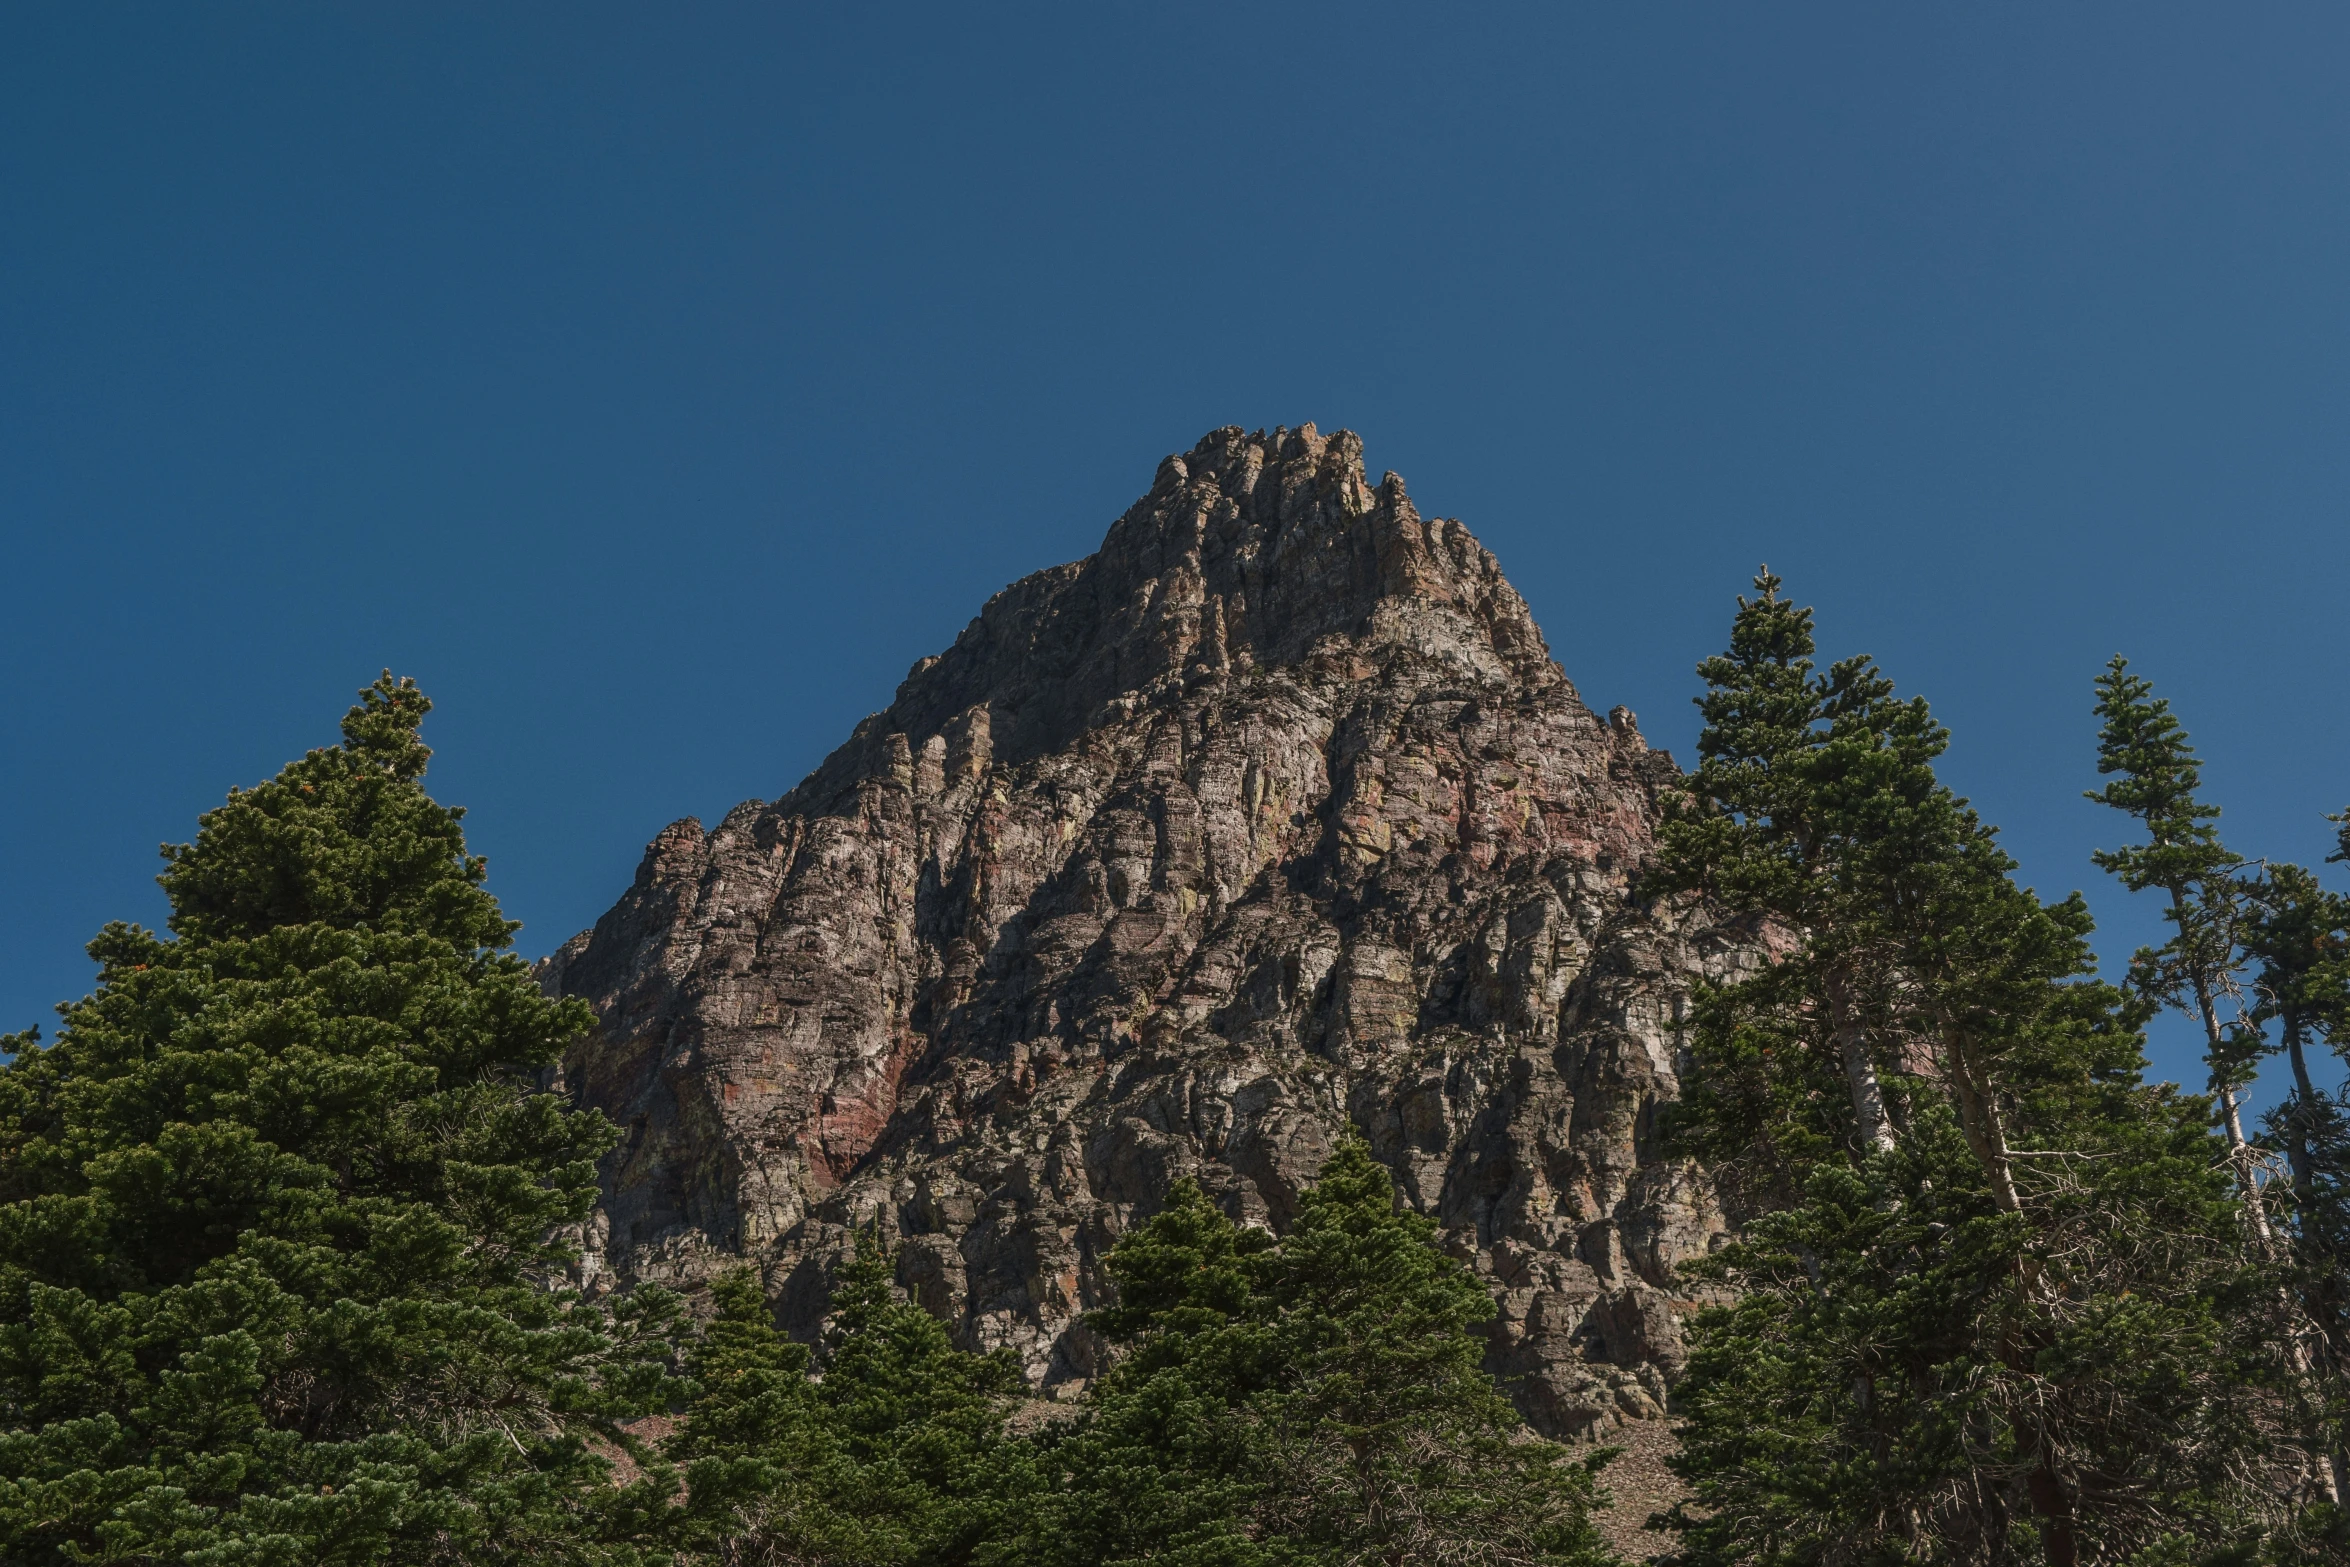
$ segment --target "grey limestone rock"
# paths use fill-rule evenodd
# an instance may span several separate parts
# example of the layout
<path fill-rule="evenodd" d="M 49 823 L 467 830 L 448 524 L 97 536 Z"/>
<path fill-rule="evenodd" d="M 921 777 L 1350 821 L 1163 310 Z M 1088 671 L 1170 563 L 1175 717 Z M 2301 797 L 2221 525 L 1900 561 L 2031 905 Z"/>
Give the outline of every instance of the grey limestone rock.
<path fill-rule="evenodd" d="M 1368 484 L 1357 438 L 1307 427 L 1270 433 L 1220 429 L 1162 467 L 1094 556 L 1014 583 L 789 795 L 664 830 L 616 907 L 541 965 L 545 986 L 592 1001 L 602 1021 L 564 1063 L 564 1087 L 614 1117 L 626 1140 L 607 1162 L 589 1266 L 605 1277 L 690 1281 L 748 1258 L 762 1269 L 786 1325 L 813 1332 L 853 1227 L 876 1222 L 899 1247 L 899 1283 L 974 1348 L 1012 1347 L 1041 1389 L 1072 1391 L 1099 1366 L 1080 1315 L 1103 1299 L 1102 1257 L 1183 1175 L 1195 1176 L 1242 1221 L 1280 1228 L 1343 1126 L 1359 1126 L 1415 1206 L 1495 1291 L 1492 1361 L 1538 1428 L 1573 1435 L 1656 1412 L 1682 1357 L 1675 1266 L 1726 1232 L 1706 1179 L 1656 1146 L 1655 1108 L 1673 1095 L 1690 979 L 1737 967 L 1749 944 L 1699 911 L 1641 905 L 1630 892 L 1675 768 L 1620 707 L 1601 719 L 1582 703 L 1493 559 L 1457 521 L 1422 519 L 1394 474 Z"/>

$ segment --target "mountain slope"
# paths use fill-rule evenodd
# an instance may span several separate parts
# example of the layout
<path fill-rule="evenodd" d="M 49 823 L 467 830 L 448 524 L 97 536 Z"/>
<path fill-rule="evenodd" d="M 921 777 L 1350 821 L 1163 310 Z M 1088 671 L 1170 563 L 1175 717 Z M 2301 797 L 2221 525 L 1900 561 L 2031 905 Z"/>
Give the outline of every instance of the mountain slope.
<path fill-rule="evenodd" d="M 1368 485 L 1354 435 L 1216 430 L 1160 472 L 1091 558 L 1016 582 L 789 795 L 663 831 L 619 904 L 542 966 L 549 989 L 590 999 L 603 1021 L 566 1063 L 565 1084 L 628 1131 L 608 1165 L 593 1264 L 627 1277 L 692 1277 L 740 1253 L 760 1262 L 789 1325 L 812 1329 L 850 1226 L 876 1222 L 901 1246 L 899 1280 L 974 1347 L 1012 1346 L 1044 1387 L 1090 1376 L 1098 1350 L 1076 1318 L 1098 1300 L 1100 1256 L 1182 1174 L 1196 1175 L 1238 1214 L 1279 1227 L 1341 1126 L 1352 1120 L 1499 1300 L 1493 1359 L 1538 1427 L 1571 1434 L 1653 1411 L 1680 1353 L 1670 1270 L 1724 1229 L 1703 1179 L 1653 1146 L 1654 1106 L 1675 1092 L 1676 1029 L 1692 974 L 1735 966 L 1744 944 L 1695 917 L 1636 907 L 1628 892 L 1674 769 L 1621 708 L 1601 720 L 1581 702 L 1491 556 L 1457 522 L 1421 519 L 1394 474 Z"/>

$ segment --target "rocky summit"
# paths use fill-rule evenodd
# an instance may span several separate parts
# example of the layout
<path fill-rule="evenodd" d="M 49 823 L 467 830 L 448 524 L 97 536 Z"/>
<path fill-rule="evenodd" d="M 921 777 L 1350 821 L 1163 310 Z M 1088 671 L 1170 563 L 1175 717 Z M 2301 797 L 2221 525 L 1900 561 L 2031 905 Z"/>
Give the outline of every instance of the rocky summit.
<path fill-rule="evenodd" d="M 1368 483 L 1354 434 L 1221 429 L 1172 458 L 1091 557 L 1011 585 L 791 793 L 662 831 L 621 901 L 540 967 L 547 989 L 591 1000 L 602 1022 L 564 1064 L 563 1086 L 621 1126 L 584 1266 L 600 1278 L 690 1280 L 747 1259 L 760 1266 L 786 1326 L 813 1333 L 855 1227 L 879 1224 L 906 1289 L 975 1349 L 1011 1348 L 1045 1392 L 1074 1390 L 1100 1363 L 1082 1314 L 1104 1298 L 1103 1256 L 1188 1175 L 1244 1220 L 1277 1228 L 1350 1122 L 1497 1298 L 1491 1361 L 1538 1430 L 1569 1436 L 1656 1414 L 1682 1355 L 1674 1267 L 1726 1231 L 1703 1174 L 1659 1149 L 1655 1112 L 1672 1095 L 1691 979 L 1734 969 L 1747 946 L 1699 912 L 1640 903 L 1632 890 L 1675 767 L 1620 706 L 1601 719 L 1580 699 L 1493 558 L 1459 522 L 1420 517 L 1395 474 Z"/>

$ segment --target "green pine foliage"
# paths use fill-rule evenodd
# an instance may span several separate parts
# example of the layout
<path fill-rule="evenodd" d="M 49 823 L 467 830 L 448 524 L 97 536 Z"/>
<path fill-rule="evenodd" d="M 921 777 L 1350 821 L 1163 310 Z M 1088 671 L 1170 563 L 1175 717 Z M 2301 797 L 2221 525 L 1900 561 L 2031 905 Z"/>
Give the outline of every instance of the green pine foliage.
<path fill-rule="evenodd" d="M 801 1477 L 817 1474 L 835 1460 L 819 1422 L 807 1350 L 779 1333 L 756 1271 L 744 1267 L 717 1278 L 711 1288 L 712 1315 L 690 1353 L 689 1370 L 696 1389 L 666 1456 L 683 1464 L 687 1500 L 670 1520 L 673 1537 L 699 1560 L 728 1564 L 823 1559 L 823 1553 L 847 1554 L 856 1550 L 861 1530 L 816 1505 Z"/>
<path fill-rule="evenodd" d="M 1752 922 L 1775 956 L 1758 974 L 1700 995 L 1675 1140 L 1719 1166 L 1754 1217 L 1739 1242 L 1697 1267 L 1736 1299 L 1699 1317 L 1678 1403 L 1686 1415 L 1679 1466 L 1697 1494 L 1673 1519 L 1682 1563 L 2117 1561 L 2179 1539 L 2223 1546 L 2279 1512 L 2277 1296 L 2239 1238 L 2225 1165 L 2197 1103 L 2141 1082 L 2140 1003 L 2093 978 L 2087 910 L 2078 895 L 2051 905 L 2017 885 L 1992 830 L 1934 777 L 1947 734 L 1862 658 L 1815 670 L 1810 613 L 1785 604 L 1767 572 L 1737 614 L 1729 653 L 1706 662 L 1700 766 L 1665 836 L 1654 890 L 1704 893 Z"/>
<path fill-rule="evenodd" d="M 996 1525 L 1005 1491 L 1018 1491 L 1019 1456 L 1004 1445 L 1003 1428 L 1013 1394 L 1024 1385 L 1009 1351 L 980 1357 L 956 1349 L 943 1323 L 893 1290 L 891 1260 L 871 1234 L 860 1234 L 855 1253 L 836 1282 L 818 1399 L 833 1437 L 855 1476 L 841 1499 L 893 1538 L 887 1552 L 858 1560 L 940 1567 L 969 1562 Z"/>
<path fill-rule="evenodd" d="M 2211 1236 L 2225 1233 L 2231 1209 L 2198 1120 L 2155 1090 L 2122 1090 L 2076 1129 L 2072 1156 L 2027 1179 L 2024 1214 L 2001 1212 L 1948 1108 L 1927 1106 L 1895 1150 L 1858 1165 L 1815 1167 L 1800 1202 L 1752 1220 L 1739 1241 L 1695 1270 L 1738 1291 L 1735 1303 L 1701 1313 L 1676 1403 L 1684 1418 L 1679 1466 L 1697 1496 L 1678 1516 L 1678 1562 L 1775 1564 L 1840 1559 L 1997 1561 L 2112 1560 L 2172 1534 L 2224 1544 L 2270 1506 L 2273 1365 L 2243 1321 L 2274 1322 L 2266 1300 Z"/>
<path fill-rule="evenodd" d="M 2350 1049 L 2350 899 L 2328 891 L 2303 867 L 2279 863 L 2246 887 L 2247 913 L 2239 932 L 2244 954 L 2252 968 L 2249 1018 L 2267 1046 L 2267 1029 L 2277 1030 L 2275 1046 L 2289 1064 L 2293 1088 L 2269 1120 L 2272 1139 L 2288 1157 L 2294 1212 L 2300 1217 L 2304 1237 L 2317 1252 L 2338 1257 L 2350 1251 L 2350 1236 L 2340 1232 L 2332 1190 L 2343 1177 L 2333 1166 L 2342 1151 L 2341 1105 L 2315 1081 L 2309 1057 L 2323 1045 Z"/>
<path fill-rule="evenodd" d="M 1164 1211 L 1122 1241 L 1108 1259 L 1119 1302 L 1088 1319 L 1121 1352 L 1074 1429 L 1047 1439 L 1043 1464 L 1062 1479 L 1027 1531 L 987 1559 L 1091 1566 L 1147 1562 L 1199 1567 L 1353 1563 L 1582 1564 L 1611 1560 L 1590 1524 L 1596 1465 L 1529 1436 L 1481 1365 L 1491 1301 L 1474 1276 L 1436 1249 L 1431 1221 L 1398 1209 L 1389 1173 L 1351 1136 L 1324 1167 L 1289 1233 L 1278 1240 L 1235 1225 L 1189 1180 L 1176 1186 Z"/>
<path fill-rule="evenodd" d="M 1119 1301 L 1089 1315 L 1087 1324 L 1122 1354 L 1093 1390 L 1074 1434 L 1043 1430 L 1045 1472 L 1066 1479 L 1025 1531 L 989 1561 L 1055 1563 L 1153 1561 L 1212 1567 L 1284 1561 L 1280 1546 L 1260 1539 L 1275 1490 L 1261 1429 L 1248 1406 L 1251 1396 L 1281 1383 L 1283 1349 L 1262 1284 L 1276 1261 L 1268 1232 L 1234 1225 L 1191 1180 L 1175 1185 L 1161 1213 L 1120 1240 L 1106 1261 Z"/>
<path fill-rule="evenodd" d="M 592 1021 L 581 1004 L 546 1000 L 531 981 L 453 811 L 424 793 L 423 694 L 386 674 L 344 720 L 342 745 L 314 751 L 203 817 L 194 843 L 165 849 L 170 935 L 111 924 L 91 943 L 98 988 L 67 1008 L 53 1045 L 20 1035 L 0 1079 L 0 1558 L 12 1563 L 342 1564 L 634 1561 L 608 1455 L 630 1442 L 619 1421 L 667 1400 L 667 1302 L 655 1291 L 603 1312 L 566 1287 L 562 1231 L 587 1217 L 610 1125 L 534 1089 L 535 1075 Z"/>
<path fill-rule="evenodd" d="M 2308 1052 L 2343 1026 L 2350 975 L 2343 953 L 2350 901 L 2326 892 L 2306 869 L 2288 864 L 2249 866 L 2224 845 L 2215 826 L 2221 812 L 2201 796 L 2201 766 L 2186 728 L 2150 684 L 2116 656 L 2098 681 L 2099 770 L 2115 781 L 2088 797 L 2123 811 L 2143 825 L 2146 843 L 2092 856 L 2130 890 L 2163 893 L 2171 938 L 2134 956 L 2130 984 L 2151 1002 L 2182 1012 L 2198 1024 L 2204 1037 L 2210 1084 L 2256 1255 L 2279 1270 L 2282 1313 L 2268 1314 L 2290 1393 L 2296 1438 L 2338 1500 L 2350 1486 L 2350 1455 L 2344 1452 L 2341 1169 L 2349 1156 L 2341 1101 L 2317 1088 L 2308 1067 Z M 2245 1136 L 2239 1102 L 2265 1060 L 2281 1051 L 2290 1063 L 2293 1087 L 2268 1120 L 2264 1143 L 2284 1154 L 2289 1180 L 2274 1180 L 2274 1163 Z M 2280 1209 L 2288 1234 L 2277 1236 L 2272 1209 Z"/>
<path fill-rule="evenodd" d="M 821 1375 L 811 1380 L 808 1352 L 779 1334 L 756 1275 L 746 1270 L 721 1278 L 713 1290 L 717 1312 L 693 1358 L 699 1389 L 670 1452 L 685 1465 L 687 1499 L 679 1515 L 680 1542 L 716 1563 L 792 1563 L 823 1567 L 947 1567 L 973 1561 L 983 1544 L 1003 1531 L 1029 1480 L 1024 1447 L 1005 1438 L 1004 1422 L 1020 1377 L 1007 1355 L 975 1356 L 956 1349 L 942 1324 L 892 1290 L 890 1261 L 872 1235 L 864 1234 L 836 1283 Z"/>
<path fill-rule="evenodd" d="M 2163 699 L 2117 655 L 2097 682 L 2099 735 L 2098 771 L 2115 781 L 2086 797 L 2131 815 L 2147 832 L 2146 844 L 2092 854 L 2092 860 L 2133 892 L 2160 891 L 2173 934 L 2163 945 L 2139 950 L 2131 963 L 2130 982 L 2144 997 L 2188 1014 L 2202 1030 L 2213 1092 L 2254 1231 L 2265 1238 L 2268 1220 L 2259 1198 L 2259 1175 L 2242 1128 L 2239 1099 L 2253 1079 L 2266 1046 L 2261 1032 L 2248 1026 L 2240 1005 L 2241 942 L 2248 913 L 2243 863 L 2223 844 L 2216 829 L 2219 810 L 2200 797 L 2201 767 L 2186 730 Z"/>
<path fill-rule="evenodd" d="M 2350 1492 L 2350 1097 L 2317 1084 L 2309 1058 L 2322 1044 L 2350 1057 L 2350 899 L 2330 892 L 2302 867 L 2278 863 L 2249 886 L 2241 939 L 2246 957 L 2253 966 L 2251 1023 L 2263 1032 L 2276 1029 L 2276 1047 L 2290 1065 L 2292 1088 L 2265 1119 L 2263 1142 L 2284 1154 L 2289 1172 L 2290 1277 L 2299 1313 L 2299 1349 L 2311 1406 L 2302 1417 L 2313 1447 L 2328 1463 L 2337 1499 Z"/>
<path fill-rule="evenodd" d="M 1969 824 L 1936 787 L 1930 766 L 1946 738 L 1920 702 L 1896 700 L 1891 684 L 1864 658 L 1816 669 L 1811 611 L 1781 599 L 1778 579 L 1765 571 L 1734 620 L 1729 650 L 1702 663 L 1700 765 L 1667 821 L 1649 885 L 1655 893 L 1702 892 L 1723 908 L 1795 941 L 1754 984 L 1705 996 L 1719 1058 L 1697 1084 L 1680 1129 L 1686 1147 L 1713 1162 L 1750 1207 L 1794 1201 L 1812 1164 L 1889 1146 L 1905 1108 L 1885 1080 L 1898 1064 L 1898 1012 L 1908 998 L 1895 921 L 1911 860 L 1944 855 Z"/>

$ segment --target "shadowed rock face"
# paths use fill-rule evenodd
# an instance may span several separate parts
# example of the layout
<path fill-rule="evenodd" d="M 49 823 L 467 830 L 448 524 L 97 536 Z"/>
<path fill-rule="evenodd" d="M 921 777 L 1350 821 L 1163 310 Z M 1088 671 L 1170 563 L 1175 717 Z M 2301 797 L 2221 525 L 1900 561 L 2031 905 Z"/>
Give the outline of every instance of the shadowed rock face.
<path fill-rule="evenodd" d="M 1725 1228 L 1704 1179 L 1654 1146 L 1654 1107 L 1672 1093 L 1690 978 L 1736 966 L 1745 944 L 1694 915 L 1636 906 L 1627 894 L 1675 766 L 1643 743 L 1628 711 L 1595 717 L 1553 662 L 1520 597 L 1460 523 L 1420 518 L 1395 475 L 1369 486 L 1353 434 L 1223 429 L 1169 460 L 1092 557 L 1014 583 L 788 796 L 664 830 L 618 905 L 541 967 L 548 988 L 591 1000 L 602 1023 L 565 1063 L 566 1086 L 619 1122 L 589 1266 L 626 1278 L 690 1279 L 746 1257 L 762 1265 L 787 1326 L 812 1332 L 852 1227 L 876 1221 L 899 1246 L 899 1282 L 976 1348 L 1012 1347 L 1047 1388 L 1090 1377 L 1099 1354 L 1078 1316 L 1102 1299 L 1101 1257 L 1189 1174 L 1243 1219 L 1280 1228 L 1342 1127 L 1352 1121 L 1498 1299 L 1492 1359 L 1538 1427 L 1567 1434 L 1654 1412 L 1681 1354 L 1671 1270 Z"/>

